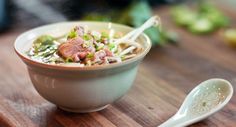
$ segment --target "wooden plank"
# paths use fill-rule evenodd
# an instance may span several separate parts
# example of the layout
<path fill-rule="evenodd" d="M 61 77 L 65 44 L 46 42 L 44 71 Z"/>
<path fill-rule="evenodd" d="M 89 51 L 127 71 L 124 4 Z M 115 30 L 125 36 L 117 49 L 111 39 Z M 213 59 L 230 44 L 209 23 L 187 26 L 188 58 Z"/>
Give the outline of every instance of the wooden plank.
<path fill-rule="evenodd" d="M 9 106 L 9 102 L 4 98 L 0 96 L 0 101 L 1 99 L 0 104 L 0 126 L 7 126 L 16 127 L 20 126 L 31 127 L 39 127 L 34 123 L 26 116 L 22 113 L 18 112 L 10 105 Z"/>

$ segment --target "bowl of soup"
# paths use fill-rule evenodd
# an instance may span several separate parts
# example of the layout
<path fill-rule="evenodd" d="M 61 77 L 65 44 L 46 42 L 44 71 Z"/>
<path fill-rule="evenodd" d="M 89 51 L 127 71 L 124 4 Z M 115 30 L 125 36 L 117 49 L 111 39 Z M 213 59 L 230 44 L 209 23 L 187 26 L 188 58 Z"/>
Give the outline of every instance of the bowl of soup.
<path fill-rule="evenodd" d="M 98 111 L 106 107 L 123 96 L 131 87 L 137 74 L 138 66 L 142 60 L 149 51 L 151 47 L 151 43 L 149 37 L 142 33 L 134 42 L 116 41 L 123 36 L 134 29 L 124 25 L 105 22 L 64 22 L 47 25 L 35 28 L 21 34 L 17 38 L 14 44 L 14 49 L 17 54 L 27 66 L 28 73 L 34 87 L 41 96 L 50 102 L 56 105 L 60 108 L 67 111 L 84 113 L 89 112 Z"/>

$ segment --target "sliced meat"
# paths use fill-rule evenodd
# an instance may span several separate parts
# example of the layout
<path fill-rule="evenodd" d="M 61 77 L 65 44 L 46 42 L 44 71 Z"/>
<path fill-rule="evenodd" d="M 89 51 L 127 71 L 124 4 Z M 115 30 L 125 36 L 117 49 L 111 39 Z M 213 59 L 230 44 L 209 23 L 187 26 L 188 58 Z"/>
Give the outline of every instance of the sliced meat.
<path fill-rule="evenodd" d="M 77 33 L 79 36 L 83 36 L 85 31 L 84 32 L 84 28 L 81 26 L 76 26 L 74 29 Z"/>
<path fill-rule="evenodd" d="M 100 61 L 105 58 L 106 54 L 105 51 L 101 50 L 97 52 L 94 54 L 94 61 L 96 62 Z"/>
<path fill-rule="evenodd" d="M 73 57 L 73 61 L 78 62 L 81 60 L 85 59 L 88 53 L 89 52 L 78 52 L 74 54 Z"/>
<path fill-rule="evenodd" d="M 114 54 L 108 49 L 104 49 L 104 50 L 106 54 L 106 56 L 114 56 Z"/>
<path fill-rule="evenodd" d="M 59 54 L 60 54 L 62 57 L 67 58 L 71 57 L 72 58 L 74 54 L 75 54 L 80 51 L 84 51 L 84 50 L 81 45 L 83 44 L 83 39 L 79 37 L 71 39 L 70 39 L 65 43 L 61 44 L 58 49 Z"/>
<path fill-rule="evenodd" d="M 89 53 L 95 53 L 95 48 L 92 46 L 90 46 L 86 48 L 82 46 L 84 42 L 84 40 L 80 37 L 75 37 L 77 38 L 70 39 L 65 43 L 64 43 L 59 46 L 58 53 L 64 58 L 70 58 L 75 62 L 77 62 L 83 59 L 85 59 L 86 55 Z"/>

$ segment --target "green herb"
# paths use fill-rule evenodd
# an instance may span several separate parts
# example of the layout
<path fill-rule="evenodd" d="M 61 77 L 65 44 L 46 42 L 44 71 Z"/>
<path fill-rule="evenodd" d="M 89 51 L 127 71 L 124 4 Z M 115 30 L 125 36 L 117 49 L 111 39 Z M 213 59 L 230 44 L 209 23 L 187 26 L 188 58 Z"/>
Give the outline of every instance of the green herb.
<path fill-rule="evenodd" d="M 109 38 L 109 36 L 107 32 L 102 32 L 101 35 L 101 39 L 108 38 Z"/>
<path fill-rule="evenodd" d="M 77 37 L 77 32 L 75 30 L 71 30 L 73 31 L 70 31 L 67 37 L 69 39 L 71 39 Z"/>
<path fill-rule="evenodd" d="M 54 44 L 54 38 L 51 36 L 47 35 L 43 35 L 39 37 L 33 42 L 33 46 L 35 53 L 39 53 L 37 52 L 42 51 L 49 47 L 50 46 Z"/>
<path fill-rule="evenodd" d="M 65 62 L 68 63 L 74 62 L 72 61 L 74 60 L 70 57 L 66 58 Z"/>
<path fill-rule="evenodd" d="M 87 34 L 84 34 L 83 37 L 84 40 L 87 41 L 91 40 L 92 38 L 92 36 Z"/>
<path fill-rule="evenodd" d="M 33 42 L 33 44 L 32 49 L 28 52 L 27 53 L 28 56 L 36 58 L 42 58 L 43 61 L 47 63 L 49 62 L 53 62 L 54 60 L 55 59 L 50 57 L 50 56 L 57 52 L 57 46 L 58 46 L 55 42 L 55 38 L 51 37 L 53 36 L 47 35 L 43 35 L 39 37 Z"/>
<path fill-rule="evenodd" d="M 94 57 L 94 54 L 92 53 L 88 53 L 86 57 L 90 59 Z"/>
<path fill-rule="evenodd" d="M 100 46 L 96 46 L 96 51 L 102 50 L 101 49 L 105 46 L 102 44 L 98 45 Z"/>
<path fill-rule="evenodd" d="M 111 51 L 114 47 L 115 48 L 116 45 L 113 43 L 109 43 L 108 46 L 108 47 Z"/>

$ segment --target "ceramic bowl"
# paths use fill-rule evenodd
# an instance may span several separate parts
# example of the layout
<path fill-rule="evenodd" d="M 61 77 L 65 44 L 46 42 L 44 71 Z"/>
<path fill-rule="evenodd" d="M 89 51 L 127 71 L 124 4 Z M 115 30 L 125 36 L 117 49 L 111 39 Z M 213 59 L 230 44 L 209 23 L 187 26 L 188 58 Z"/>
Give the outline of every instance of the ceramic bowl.
<path fill-rule="evenodd" d="M 131 87 L 136 76 L 137 71 L 139 63 L 141 62 L 145 55 L 149 52 L 151 45 L 150 39 L 143 33 L 138 39 L 139 43 L 143 46 L 144 49 L 142 53 L 131 59 L 125 61 L 121 63 L 116 63 L 109 65 L 94 66 L 88 67 L 83 67 L 69 66 L 48 64 L 37 62 L 32 60 L 26 55 L 26 51 L 30 48 L 34 39 L 41 35 L 45 34 L 49 34 L 55 36 L 62 35 L 70 31 L 73 27 L 77 25 L 88 26 L 89 29 L 98 30 L 114 30 L 114 31 L 126 33 L 133 29 L 127 26 L 112 23 L 98 22 L 62 22 L 64 23 L 59 23 L 47 25 L 30 30 L 20 35 L 16 40 L 14 46 L 15 50 L 18 55 L 23 61 L 27 66 L 28 72 L 31 80 L 35 88 L 41 96 L 50 102 L 67 111 L 84 113 L 85 112 L 91 112 L 100 110 L 105 108 L 107 105 L 112 103 L 122 97 Z"/>

